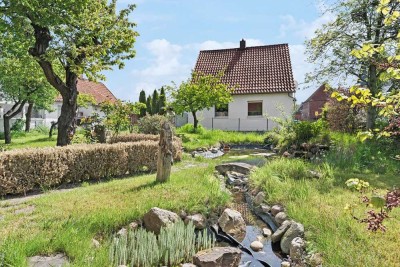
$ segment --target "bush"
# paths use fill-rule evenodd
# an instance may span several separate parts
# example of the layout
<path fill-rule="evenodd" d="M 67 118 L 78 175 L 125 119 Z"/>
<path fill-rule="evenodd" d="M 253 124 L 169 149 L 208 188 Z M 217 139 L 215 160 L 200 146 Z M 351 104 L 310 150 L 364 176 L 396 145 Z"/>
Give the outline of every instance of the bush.
<path fill-rule="evenodd" d="M 179 128 L 181 133 L 193 133 L 204 134 L 206 130 L 202 125 L 198 125 L 197 129 L 195 131 L 193 124 L 185 124 Z"/>
<path fill-rule="evenodd" d="M 154 141 L 140 141 L 142 142 L 110 144 L 74 145 L 64 147 L 60 147 L 36 149 L 24 149 L 4 152 L 0 154 L 0 195 L 24 193 L 35 188 L 46 188 L 58 185 L 63 183 L 80 182 L 87 180 L 99 179 L 130 174 L 141 171 L 145 168 L 151 171 L 156 170 L 157 166 L 158 142 Z M 176 162 L 181 159 L 181 142 L 174 141 L 174 147 L 173 157 Z"/>
<path fill-rule="evenodd" d="M 11 131 L 16 132 L 22 132 L 24 130 L 25 124 L 25 120 L 23 119 L 17 119 L 13 124 L 10 129 Z"/>
<path fill-rule="evenodd" d="M 166 116 L 158 115 L 146 115 L 146 116 L 138 120 L 138 129 L 140 133 L 147 134 L 151 134 L 156 135 L 160 133 L 161 129 L 161 124 L 165 121 L 169 121 L 169 120 Z M 174 132 L 174 128 L 172 126 L 172 128 Z"/>

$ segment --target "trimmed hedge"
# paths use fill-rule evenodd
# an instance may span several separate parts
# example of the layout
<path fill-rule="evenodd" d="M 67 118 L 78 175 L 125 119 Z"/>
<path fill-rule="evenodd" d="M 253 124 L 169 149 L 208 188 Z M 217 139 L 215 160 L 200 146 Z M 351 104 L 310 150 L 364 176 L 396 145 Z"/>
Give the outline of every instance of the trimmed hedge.
<path fill-rule="evenodd" d="M 110 143 L 118 143 L 123 142 L 121 143 L 128 142 L 135 142 L 147 140 L 156 141 L 160 140 L 159 139 L 159 135 L 143 134 L 139 134 L 133 133 L 135 134 L 129 134 L 119 135 L 111 138 Z"/>
<path fill-rule="evenodd" d="M 99 179 L 116 176 L 121 176 L 142 171 L 145 166 L 148 170 L 153 171 L 157 169 L 158 141 L 141 141 L 135 142 L 111 144 L 101 144 L 73 145 L 65 147 L 61 147 L 34 149 L 23 149 L 4 152 L 0 154 L 0 195 L 25 193 L 35 188 L 46 187 L 50 187 L 65 183 L 70 183 L 81 182 L 87 180 Z M 173 156 L 175 162 L 181 160 L 181 144 L 180 140 L 174 140 L 174 147 Z"/>

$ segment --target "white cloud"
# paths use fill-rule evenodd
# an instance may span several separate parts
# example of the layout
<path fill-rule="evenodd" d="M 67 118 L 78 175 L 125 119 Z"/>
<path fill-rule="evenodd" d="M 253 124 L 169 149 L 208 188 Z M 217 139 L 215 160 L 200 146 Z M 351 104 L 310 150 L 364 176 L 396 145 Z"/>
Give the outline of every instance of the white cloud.
<path fill-rule="evenodd" d="M 283 38 L 294 33 L 297 36 L 303 39 L 310 39 L 315 35 L 315 31 L 323 25 L 332 21 L 335 19 L 335 15 L 333 13 L 326 11 L 319 17 L 311 22 L 307 22 L 302 19 L 298 20 L 291 15 L 287 15 L 280 17 L 283 22 L 280 26 L 280 38 Z"/>

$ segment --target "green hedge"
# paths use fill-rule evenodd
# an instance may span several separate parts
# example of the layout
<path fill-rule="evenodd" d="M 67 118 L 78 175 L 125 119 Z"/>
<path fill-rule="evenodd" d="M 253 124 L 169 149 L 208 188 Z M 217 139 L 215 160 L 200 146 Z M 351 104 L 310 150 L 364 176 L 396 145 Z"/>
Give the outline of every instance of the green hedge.
<path fill-rule="evenodd" d="M 0 154 L 0 195 L 25 193 L 35 188 L 50 187 L 65 183 L 72 183 L 123 175 L 130 174 L 141 171 L 146 167 L 150 171 L 156 170 L 157 166 L 158 141 L 142 141 L 136 142 L 109 144 L 101 144 L 73 145 L 65 147 L 61 147 L 34 149 L 23 149 L 4 152 Z M 174 141 L 174 149 L 173 153 L 174 161 L 179 161 L 181 158 L 181 143 L 178 139 Z"/>

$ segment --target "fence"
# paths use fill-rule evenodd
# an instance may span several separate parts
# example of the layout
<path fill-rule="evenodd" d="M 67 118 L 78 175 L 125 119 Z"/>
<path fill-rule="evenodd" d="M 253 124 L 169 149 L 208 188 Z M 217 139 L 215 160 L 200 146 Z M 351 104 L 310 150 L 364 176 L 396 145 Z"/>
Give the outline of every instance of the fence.
<path fill-rule="evenodd" d="M 200 124 L 204 127 L 210 129 L 216 129 L 232 131 L 268 131 L 275 127 L 275 123 L 269 119 L 262 117 L 257 118 L 206 118 L 200 119 Z"/>

